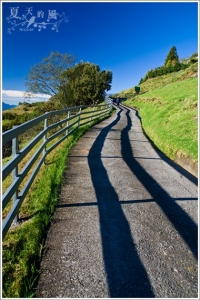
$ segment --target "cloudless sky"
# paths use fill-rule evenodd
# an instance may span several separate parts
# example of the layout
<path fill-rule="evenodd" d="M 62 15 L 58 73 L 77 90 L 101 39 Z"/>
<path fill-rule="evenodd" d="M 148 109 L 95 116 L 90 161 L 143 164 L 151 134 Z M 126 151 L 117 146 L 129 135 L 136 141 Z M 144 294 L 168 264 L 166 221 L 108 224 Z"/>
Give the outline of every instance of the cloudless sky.
<path fill-rule="evenodd" d="M 138 84 L 140 79 L 144 77 L 147 71 L 164 64 L 165 59 L 171 47 L 175 46 L 180 59 L 188 57 L 198 50 L 198 1 L 176 2 L 104 2 L 50 2 L 8 2 L 4 1 L 2 5 L 2 91 L 22 91 L 26 89 L 24 79 L 32 66 L 38 63 L 45 57 L 49 56 L 52 50 L 62 53 L 70 53 L 74 55 L 78 64 L 81 60 L 97 64 L 103 70 L 111 70 L 113 74 L 112 89 L 107 93 L 119 93 Z M 65 14 L 68 19 L 62 21 L 57 32 L 51 29 L 52 25 L 48 25 L 39 32 L 38 27 L 34 27 L 35 23 L 47 21 L 49 11 L 53 11 L 49 23 L 53 23 L 64 18 L 59 16 L 55 19 L 53 13 Z M 34 16 L 36 17 L 33 23 L 29 27 L 20 25 L 15 26 L 15 30 L 8 31 L 12 27 L 7 18 L 13 17 L 9 20 L 18 24 L 23 22 L 12 15 L 17 8 L 17 17 L 27 14 L 27 20 Z M 38 11 L 44 13 L 42 18 L 42 14 L 38 15 Z"/>

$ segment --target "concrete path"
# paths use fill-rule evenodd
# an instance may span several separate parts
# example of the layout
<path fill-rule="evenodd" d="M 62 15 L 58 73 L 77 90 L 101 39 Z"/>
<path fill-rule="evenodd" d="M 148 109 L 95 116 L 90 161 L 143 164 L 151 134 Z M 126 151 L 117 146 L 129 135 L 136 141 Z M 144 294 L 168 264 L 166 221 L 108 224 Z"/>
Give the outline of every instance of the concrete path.
<path fill-rule="evenodd" d="M 140 122 L 136 112 L 121 106 L 113 116 L 90 129 L 71 150 L 67 163 L 59 204 L 56 210 L 47 238 L 41 266 L 41 273 L 37 287 L 36 298 L 193 298 L 198 297 L 197 247 L 198 197 L 197 179 L 167 159 L 155 150 L 143 133 Z"/>

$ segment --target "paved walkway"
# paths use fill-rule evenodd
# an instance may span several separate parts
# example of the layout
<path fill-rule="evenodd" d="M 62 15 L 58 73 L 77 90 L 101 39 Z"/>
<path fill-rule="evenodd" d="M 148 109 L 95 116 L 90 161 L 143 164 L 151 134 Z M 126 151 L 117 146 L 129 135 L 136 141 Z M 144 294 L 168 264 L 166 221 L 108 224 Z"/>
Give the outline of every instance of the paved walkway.
<path fill-rule="evenodd" d="M 157 152 L 153 148 L 143 133 L 140 122 L 136 112 L 121 106 L 113 116 L 90 129 L 77 143 L 71 150 L 67 163 L 59 204 L 56 210 L 47 238 L 41 266 L 41 273 L 37 287 L 36 298 L 193 298 L 198 297 L 197 246 L 197 231 L 198 213 L 197 198 L 198 192 L 195 178 Z"/>

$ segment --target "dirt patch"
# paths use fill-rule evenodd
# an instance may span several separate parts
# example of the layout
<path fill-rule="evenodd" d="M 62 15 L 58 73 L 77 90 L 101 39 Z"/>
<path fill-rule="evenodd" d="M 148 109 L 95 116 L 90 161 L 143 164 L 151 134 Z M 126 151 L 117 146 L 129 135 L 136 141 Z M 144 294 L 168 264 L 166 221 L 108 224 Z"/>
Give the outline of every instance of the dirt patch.
<path fill-rule="evenodd" d="M 192 157 L 187 157 L 182 154 L 178 152 L 177 151 L 176 158 L 174 161 L 185 169 L 193 175 L 198 178 L 198 162 L 193 161 L 191 158 Z"/>

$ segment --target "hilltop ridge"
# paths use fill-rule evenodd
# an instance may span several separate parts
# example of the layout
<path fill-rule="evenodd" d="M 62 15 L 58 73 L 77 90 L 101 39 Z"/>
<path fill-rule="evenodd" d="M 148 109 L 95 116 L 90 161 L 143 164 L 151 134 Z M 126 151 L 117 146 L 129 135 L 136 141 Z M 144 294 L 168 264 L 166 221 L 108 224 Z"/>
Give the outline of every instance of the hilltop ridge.
<path fill-rule="evenodd" d="M 188 78 L 193 78 L 198 77 L 198 62 L 196 62 L 188 67 L 187 69 L 182 70 L 168 74 L 149 79 L 143 83 L 136 85 L 140 87 L 140 94 L 145 93 L 151 90 L 156 88 L 165 86 L 170 83 L 178 81 L 182 81 Z M 130 88 L 122 91 L 116 94 L 117 96 L 118 94 L 122 97 L 131 97 L 136 94 L 135 93 L 135 86 L 134 86 Z"/>

